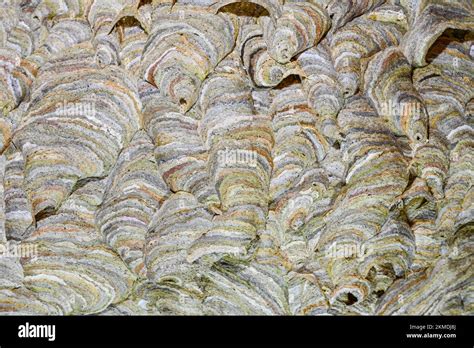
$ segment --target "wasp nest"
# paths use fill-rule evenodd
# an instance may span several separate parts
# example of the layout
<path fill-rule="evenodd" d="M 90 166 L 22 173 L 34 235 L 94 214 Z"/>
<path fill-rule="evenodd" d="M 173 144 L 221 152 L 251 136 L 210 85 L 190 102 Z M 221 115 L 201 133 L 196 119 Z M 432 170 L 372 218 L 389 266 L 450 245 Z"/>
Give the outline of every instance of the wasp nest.
<path fill-rule="evenodd" d="M 474 314 L 474 130 L 474 11 L 472 1 L 436 0 L 177 0 L 7 0 L 0 3 L 0 312 L 6 314 L 177 314 L 181 315 Z"/>

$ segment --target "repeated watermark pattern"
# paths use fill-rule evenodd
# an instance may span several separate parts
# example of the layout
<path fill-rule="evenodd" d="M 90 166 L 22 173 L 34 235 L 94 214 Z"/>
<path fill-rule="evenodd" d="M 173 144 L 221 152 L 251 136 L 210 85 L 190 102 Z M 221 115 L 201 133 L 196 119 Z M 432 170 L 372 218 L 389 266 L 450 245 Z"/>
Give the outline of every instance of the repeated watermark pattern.
<path fill-rule="evenodd" d="M 422 104 L 416 101 L 403 102 L 395 102 L 391 100 L 382 104 L 381 112 L 384 116 L 394 117 L 402 115 L 413 115 L 415 118 L 421 116 Z"/>
<path fill-rule="evenodd" d="M 38 245 L 30 243 L 22 243 L 10 241 L 5 242 L 7 243 L 0 243 L 0 258 L 28 258 L 35 259 L 38 255 Z"/>
<path fill-rule="evenodd" d="M 360 258 L 367 254 L 369 250 L 368 246 L 357 243 L 338 243 L 336 242 L 329 247 L 325 251 L 325 256 L 328 258 L 338 259 L 341 258 Z"/>
<path fill-rule="evenodd" d="M 96 109 L 94 101 L 90 101 L 72 102 L 64 101 L 56 104 L 56 113 L 60 116 L 75 116 L 79 115 L 88 116 L 92 116 L 92 117 L 96 115 Z"/>

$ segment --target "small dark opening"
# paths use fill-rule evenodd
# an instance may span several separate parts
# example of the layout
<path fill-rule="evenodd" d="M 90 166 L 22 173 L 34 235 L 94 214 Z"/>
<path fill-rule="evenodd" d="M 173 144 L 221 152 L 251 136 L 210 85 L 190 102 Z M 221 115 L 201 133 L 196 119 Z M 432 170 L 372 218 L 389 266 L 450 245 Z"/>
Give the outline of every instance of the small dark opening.
<path fill-rule="evenodd" d="M 282 89 L 290 86 L 293 85 L 301 83 L 301 79 L 299 75 L 291 74 L 282 80 L 274 89 Z"/>
<path fill-rule="evenodd" d="M 427 63 L 430 63 L 446 50 L 446 49 L 451 43 L 456 42 L 463 43 L 469 40 L 469 30 L 453 29 L 450 28 L 445 30 L 441 36 L 432 44 L 429 50 L 426 55 L 426 59 Z"/>
<path fill-rule="evenodd" d="M 46 208 L 38 212 L 35 216 L 35 218 L 36 222 L 37 222 L 55 214 L 56 213 L 56 209 L 54 207 L 50 206 L 51 207 L 46 207 Z"/>
<path fill-rule="evenodd" d="M 224 6 L 219 9 L 219 12 L 231 13 L 238 16 L 248 16 L 255 17 L 270 16 L 269 12 L 263 6 L 250 2 L 238 2 L 236 3 L 232 3 Z"/>
<path fill-rule="evenodd" d="M 139 8 L 145 5 L 152 4 L 153 0 L 140 0 L 138 7 Z"/>
<path fill-rule="evenodd" d="M 347 296 L 341 300 L 347 305 L 352 305 L 358 301 L 357 297 L 355 296 L 351 293 L 347 293 Z"/>
<path fill-rule="evenodd" d="M 375 292 L 376 296 L 380 298 L 385 292 L 384 290 L 379 290 Z"/>

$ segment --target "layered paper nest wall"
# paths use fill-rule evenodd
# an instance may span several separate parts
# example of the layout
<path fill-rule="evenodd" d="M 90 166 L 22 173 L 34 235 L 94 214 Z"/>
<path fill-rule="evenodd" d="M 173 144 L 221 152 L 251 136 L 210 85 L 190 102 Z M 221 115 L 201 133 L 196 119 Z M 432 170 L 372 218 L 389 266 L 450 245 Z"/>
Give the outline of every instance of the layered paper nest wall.
<path fill-rule="evenodd" d="M 474 178 L 474 22 L 472 1 L 424 0 L 256 0 L 248 1 L 182 0 L 174 1 L 102 0 L 0 1 L 0 173 L 0 314 L 132 314 L 225 315 L 474 314 L 473 256 Z"/>

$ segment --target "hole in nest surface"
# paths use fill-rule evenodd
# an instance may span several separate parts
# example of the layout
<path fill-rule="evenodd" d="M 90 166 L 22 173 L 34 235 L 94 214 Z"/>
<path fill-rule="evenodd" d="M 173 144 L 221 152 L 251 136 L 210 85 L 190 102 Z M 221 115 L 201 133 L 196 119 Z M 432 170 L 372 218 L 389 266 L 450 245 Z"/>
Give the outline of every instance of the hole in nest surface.
<path fill-rule="evenodd" d="M 250 2 L 238 2 L 236 3 L 232 3 L 224 6 L 219 9 L 219 12 L 223 12 L 230 13 L 234 14 L 238 16 L 249 16 L 254 17 L 269 16 L 269 12 L 263 6 Z"/>

